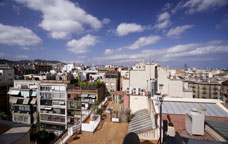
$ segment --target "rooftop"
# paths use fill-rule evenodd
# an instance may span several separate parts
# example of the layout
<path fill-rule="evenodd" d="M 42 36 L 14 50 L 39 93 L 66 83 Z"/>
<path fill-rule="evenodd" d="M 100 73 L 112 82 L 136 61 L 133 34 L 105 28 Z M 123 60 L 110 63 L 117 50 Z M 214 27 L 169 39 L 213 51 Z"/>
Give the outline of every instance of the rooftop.
<path fill-rule="evenodd" d="M 0 120 L 0 133 L 1 131 L 0 139 L 0 143 L 5 144 L 10 144 L 14 143 L 24 137 L 29 131 L 31 127 L 30 125 L 15 123 L 10 121 Z"/>
<path fill-rule="evenodd" d="M 152 130 L 152 121 L 150 117 L 149 113 L 147 109 L 143 109 L 134 113 L 132 119 L 131 117 L 131 122 L 129 124 L 129 132 L 133 132 L 138 133 L 144 132 L 150 130 Z"/>
<path fill-rule="evenodd" d="M 163 106 L 162 109 L 163 113 L 170 114 L 185 114 L 187 111 L 195 109 L 201 110 L 202 109 L 206 110 L 206 116 L 223 117 L 224 117 L 228 118 L 228 113 L 215 103 L 209 103 L 191 102 L 170 102 L 164 101 L 162 105 Z"/>

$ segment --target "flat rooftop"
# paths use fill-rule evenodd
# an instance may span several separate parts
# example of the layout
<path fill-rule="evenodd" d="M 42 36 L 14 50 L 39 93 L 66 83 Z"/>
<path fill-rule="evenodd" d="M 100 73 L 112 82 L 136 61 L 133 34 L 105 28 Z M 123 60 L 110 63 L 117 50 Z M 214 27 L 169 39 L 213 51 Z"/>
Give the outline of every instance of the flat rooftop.
<path fill-rule="evenodd" d="M 90 144 L 88 143 L 95 144 L 109 144 L 107 143 L 116 144 L 121 144 L 123 141 L 124 137 L 128 132 L 128 123 L 114 123 L 109 121 L 109 117 L 107 113 L 104 111 L 103 110 L 102 119 L 98 127 L 94 133 L 84 132 L 81 133 L 73 136 L 75 140 L 74 140 L 69 143 L 74 144 Z M 115 109 L 119 109 L 119 106 L 121 105 L 109 104 L 108 107 L 112 107 Z"/>

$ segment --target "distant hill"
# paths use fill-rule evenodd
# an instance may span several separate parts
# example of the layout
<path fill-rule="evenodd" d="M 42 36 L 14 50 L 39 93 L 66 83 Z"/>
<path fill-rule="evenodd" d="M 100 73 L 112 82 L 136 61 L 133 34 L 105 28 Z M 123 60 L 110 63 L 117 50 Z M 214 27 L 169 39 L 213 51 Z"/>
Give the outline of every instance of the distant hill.
<path fill-rule="evenodd" d="M 29 63 L 44 64 L 55 64 L 60 63 L 65 64 L 63 62 L 52 60 L 43 60 L 39 59 L 33 60 L 25 60 L 15 61 L 4 59 L 0 59 L 0 64 L 5 64 L 6 63 L 10 65 L 18 65 L 16 64 L 23 65 L 27 65 Z"/>

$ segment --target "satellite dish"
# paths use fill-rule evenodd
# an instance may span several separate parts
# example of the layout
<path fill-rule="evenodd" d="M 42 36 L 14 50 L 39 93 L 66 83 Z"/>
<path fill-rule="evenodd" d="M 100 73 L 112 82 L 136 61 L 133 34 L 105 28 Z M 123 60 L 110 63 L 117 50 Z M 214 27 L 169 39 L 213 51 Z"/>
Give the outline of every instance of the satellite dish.
<path fill-rule="evenodd" d="M 129 132 L 131 133 L 126 134 L 123 141 L 123 144 L 140 144 L 140 140 L 137 134 L 133 132 Z"/>

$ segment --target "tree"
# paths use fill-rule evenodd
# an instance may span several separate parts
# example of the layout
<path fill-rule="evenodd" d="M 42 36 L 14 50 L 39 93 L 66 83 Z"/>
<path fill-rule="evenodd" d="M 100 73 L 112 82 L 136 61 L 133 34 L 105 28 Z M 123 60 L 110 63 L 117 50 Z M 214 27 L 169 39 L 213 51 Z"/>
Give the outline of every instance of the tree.
<path fill-rule="evenodd" d="M 37 124 L 36 122 L 37 128 L 37 133 L 40 129 L 40 117 L 38 112 L 37 117 Z"/>

